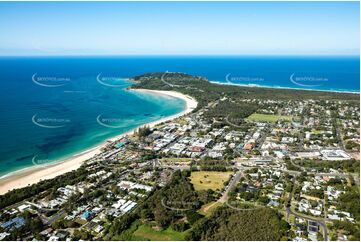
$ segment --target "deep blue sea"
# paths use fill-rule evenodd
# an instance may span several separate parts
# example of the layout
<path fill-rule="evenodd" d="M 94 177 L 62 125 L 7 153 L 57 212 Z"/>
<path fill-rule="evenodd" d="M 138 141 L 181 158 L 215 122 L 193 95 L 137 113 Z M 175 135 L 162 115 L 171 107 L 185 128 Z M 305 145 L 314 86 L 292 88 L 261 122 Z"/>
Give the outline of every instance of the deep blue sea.
<path fill-rule="evenodd" d="M 0 123 L 0 176 L 27 167 L 34 166 L 33 161 L 39 160 L 49 162 L 60 160 L 95 146 L 105 140 L 142 124 L 175 114 L 184 109 L 185 104 L 182 100 L 126 91 L 124 88 L 132 85 L 125 79 L 148 72 L 183 72 L 206 77 L 211 81 L 227 84 L 255 86 L 276 87 L 353 92 L 360 92 L 360 57 L 238 57 L 234 56 L 160 57 L 140 57 L 0 57 L 0 64 L 0 106 L 1 110 Z"/>

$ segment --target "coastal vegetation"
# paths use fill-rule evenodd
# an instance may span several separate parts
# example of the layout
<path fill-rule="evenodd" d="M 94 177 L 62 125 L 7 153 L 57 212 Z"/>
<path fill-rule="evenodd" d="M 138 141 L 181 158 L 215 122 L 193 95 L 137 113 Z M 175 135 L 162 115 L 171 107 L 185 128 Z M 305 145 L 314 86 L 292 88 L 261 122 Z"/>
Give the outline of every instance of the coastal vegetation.
<path fill-rule="evenodd" d="M 117 239 L 121 238 L 132 239 L 166 240 L 278 240 L 284 237 L 289 227 L 288 223 L 282 219 L 282 216 L 272 209 L 268 208 L 251 211 L 241 211 L 232 209 L 221 203 L 216 202 L 211 189 L 206 190 L 193 188 L 194 179 L 211 174 L 211 178 L 219 180 L 219 175 L 225 179 L 229 177 L 230 173 L 210 172 L 212 173 L 196 172 L 192 175 L 189 171 L 176 171 L 173 175 L 172 180 L 164 187 L 156 191 L 146 200 L 142 206 L 129 216 L 124 216 L 119 219 L 114 220 L 108 232 L 108 239 Z M 211 209 L 206 207 L 210 205 L 215 207 Z M 206 217 L 200 213 L 207 215 Z M 144 222 L 139 223 L 139 220 Z"/>
<path fill-rule="evenodd" d="M 197 161 L 199 162 L 193 163 L 193 165 L 192 170 L 211 171 L 217 171 L 221 172 L 232 171 L 233 169 L 230 162 L 229 162 L 225 160 L 221 162 L 218 161 L 220 160 L 216 160 L 209 158 L 205 157 L 207 158 Z"/>
<path fill-rule="evenodd" d="M 333 169 L 338 170 L 355 173 L 359 173 L 360 169 L 360 162 L 354 159 L 346 160 L 325 161 L 319 160 L 315 160 L 303 159 L 301 160 L 295 160 L 293 163 L 299 167 L 292 167 L 296 169 L 291 169 L 294 170 L 300 170 L 299 166 L 300 167 L 312 169 L 314 169 L 318 171 L 324 171 L 328 169 Z"/>
<path fill-rule="evenodd" d="M 224 85 L 212 83 L 203 77 L 196 77 L 182 73 L 160 73 L 148 73 L 134 77 L 133 80 L 137 83 L 131 87 L 134 88 L 139 88 L 159 90 L 171 90 L 180 92 L 196 98 L 199 103 L 198 109 L 209 104 L 210 102 L 224 98 L 233 99 L 253 99 L 266 100 L 270 98 L 281 100 L 303 100 L 316 98 L 319 100 L 342 100 L 355 103 L 359 103 L 359 95 L 355 94 L 336 92 L 310 91 L 302 90 L 282 89 L 272 88 L 250 87 L 230 85 Z M 247 109 L 255 109 L 250 104 Z"/>
<path fill-rule="evenodd" d="M 134 215 L 124 216 L 115 220 L 109 229 L 108 238 L 116 238 L 127 232 L 127 231 L 136 220 L 140 219 L 145 222 L 145 225 L 153 224 L 153 227 L 157 227 L 157 231 L 169 231 L 167 232 L 149 233 L 153 230 L 148 226 L 140 227 L 136 235 L 148 237 L 159 236 L 166 234 L 173 230 L 175 231 L 182 232 L 188 229 L 193 224 L 203 216 L 196 212 L 203 204 L 212 200 L 212 194 L 207 192 L 203 193 L 197 193 L 194 189 L 189 179 L 190 173 L 189 171 L 176 171 L 173 175 L 171 181 L 166 186 L 155 191 L 133 214 Z"/>
<path fill-rule="evenodd" d="M 348 99 L 347 117 L 354 121 L 357 110 L 358 95 L 350 94 L 228 86 L 210 83 L 204 78 L 178 73 L 152 73 L 135 77 L 134 88 L 141 88 L 176 91 L 197 98 L 199 105 L 194 112 L 179 119 L 151 128 L 147 126 L 137 129 L 133 136 L 109 143 L 99 155 L 83 164 L 80 169 L 62 175 L 24 188 L 11 191 L 0 197 L 0 207 L 6 214 L 0 218 L 1 224 L 13 218 L 25 217 L 26 226 L 10 235 L 12 239 L 22 238 L 21 233 L 28 235 L 32 231 L 36 232 L 35 239 L 49 238 L 38 233 L 49 227 L 57 232 L 72 231 L 68 238 L 79 240 L 285 240 L 295 238 L 295 217 L 290 224 L 286 221 L 285 207 L 299 205 L 294 209 L 301 214 L 300 203 L 317 208 L 319 199 L 323 200 L 320 216 L 313 219 L 325 221 L 322 212 L 334 206 L 347 220 L 328 223 L 331 238 L 338 239 L 337 234 L 341 232 L 347 235 L 349 239 L 359 239 L 359 186 L 356 181 L 359 170 L 359 160 L 346 158 L 338 154 L 349 155 L 341 148 L 342 139 L 336 117 L 335 104 Z M 41 216 L 23 214 L 11 215 L 14 209 L 20 210 L 24 206 L 37 211 Z M 313 149 L 326 151 L 326 155 L 340 157 L 344 160 L 327 160 Z M 353 133 L 346 133 L 348 139 L 357 135 L 357 130 Z M 309 211 L 303 211 L 306 216 L 313 217 Z M 33 225 L 28 223 L 29 218 L 36 220 Z M 311 97 L 322 101 L 308 101 Z M 330 105 L 327 101 L 340 100 Z M 327 152 L 329 146 L 337 148 Z M 294 158 L 303 153 L 304 158 Z M 304 105 L 301 112 L 298 105 Z M 319 231 L 317 237 L 323 239 Z M 314 155 L 319 158 L 306 158 Z"/>
<path fill-rule="evenodd" d="M 55 192 L 59 187 L 69 185 L 75 184 L 80 182 L 86 180 L 88 174 L 84 166 L 76 170 L 59 176 L 53 179 L 45 180 L 27 187 L 12 190 L 5 194 L 0 196 L 0 209 L 4 208 L 10 205 L 15 204 L 20 201 L 31 198 L 40 194 L 46 190 L 50 189 Z M 44 196 L 47 194 L 43 194 Z"/>
<path fill-rule="evenodd" d="M 360 194 L 358 186 L 355 186 L 351 189 L 350 189 L 340 196 L 338 199 L 337 207 L 341 210 L 343 210 L 351 213 L 355 215 L 356 220 L 358 220 L 359 222 L 360 216 Z"/>
<path fill-rule="evenodd" d="M 151 131 L 149 127 L 147 126 L 143 126 L 145 127 L 139 127 L 135 132 L 135 133 L 138 137 L 139 138 L 143 138 L 149 135 L 150 133 L 151 135 Z"/>
<path fill-rule="evenodd" d="M 288 229 L 290 228 L 287 222 L 283 220 L 280 214 L 270 208 L 258 209 L 244 211 L 233 209 L 226 206 L 218 208 L 211 216 L 203 219 L 196 224 L 189 233 L 187 239 L 192 240 L 249 240 L 247 241 L 277 240 L 286 239 Z"/>
<path fill-rule="evenodd" d="M 247 129 L 246 120 L 251 121 L 262 121 L 274 123 L 278 120 L 292 121 L 293 117 L 284 115 L 262 113 L 262 110 L 270 110 L 269 104 L 261 102 L 264 100 L 269 100 L 270 98 L 285 102 L 289 100 L 298 101 L 312 99 L 316 99 L 322 102 L 328 100 L 341 100 L 357 106 L 359 103 L 359 95 L 357 94 L 328 92 L 270 88 L 250 87 L 218 84 L 209 82 L 206 78 L 194 76 L 182 73 L 162 73 L 148 73 L 132 78 L 135 83 L 132 88 L 175 91 L 191 96 L 197 99 L 198 105 L 194 112 L 198 111 L 202 108 L 207 107 L 204 116 L 211 122 L 214 120 L 220 121 L 219 125 L 234 125 L 238 130 Z M 253 102 L 257 99 L 261 104 Z M 350 144 L 346 148 L 352 148 Z"/>

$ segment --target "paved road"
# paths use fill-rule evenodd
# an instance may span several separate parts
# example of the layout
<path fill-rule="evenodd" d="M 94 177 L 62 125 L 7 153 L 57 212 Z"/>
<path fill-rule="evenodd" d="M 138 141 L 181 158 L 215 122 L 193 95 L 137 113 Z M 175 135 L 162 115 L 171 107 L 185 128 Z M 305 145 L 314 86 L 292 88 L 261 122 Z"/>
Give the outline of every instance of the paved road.
<path fill-rule="evenodd" d="M 340 177 L 347 178 L 351 175 L 357 183 L 358 179 L 358 174 L 356 173 L 331 173 L 323 172 L 325 173 L 320 172 L 316 172 L 308 171 L 306 171 L 310 169 L 300 166 L 296 164 L 292 161 L 291 160 L 291 164 L 295 166 L 296 167 L 300 168 L 303 172 L 307 172 L 307 174 L 310 174 L 320 176 L 336 176 Z M 295 174 L 297 173 L 299 174 L 301 173 L 297 171 L 283 170 L 285 172 L 289 172 L 291 175 L 290 171 L 291 172 Z"/>
<path fill-rule="evenodd" d="M 289 213 L 287 211 L 287 207 L 288 209 L 291 205 L 292 199 L 296 186 L 296 176 L 294 176 L 292 181 L 293 185 L 292 190 L 289 194 L 286 206 L 287 218 L 287 222 L 289 222 Z"/>
<path fill-rule="evenodd" d="M 173 87 L 173 84 L 169 83 L 168 82 L 164 80 L 164 76 L 169 72 L 165 72 L 161 77 L 161 81 L 165 84 L 171 87 Z"/>
<path fill-rule="evenodd" d="M 290 163 L 294 166 L 300 169 L 304 172 L 306 171 L 306 168 L 302 166 L 296 164 L 291 160 L 290 159 Z"/>
<path fill-rule="evenodd" d="M 294 216 L 302 218 L 308 220 L 316 221 L 322 228 L 323 226 L 324 238 L 326 242 L 328 239 L 328 232 L 327 227 L 324 220 L 320 219 L 310 219 L 310 216 L 303 215 L 292 211 L 291 207 L 292 199 L 296 185 L 296 179 L 294 176 L 293 181 L 293 188 L 292 193 L 291 191 L 288 198 L 288 202 L 285 208 L 286 210 L 286 215 L 288 223 L 290 214 L 294 215 Z M 326 212 L 325 215 L 326 217 Z"/>
<path fill-rule="evenodd" d="M 334 122 L 335 122 L 336 130 L 336 135 L 338 139 L 338 145 L 342 150 L 346 151 L 344 144 L 342 135 L 340 129 L 338 121 L 337 123 L 337 118 Z"/>
<path fill-rule="evenodd" d="M 300 127 L 300 131 L 298 135 L 298 143 L 297 147 L 299 149 L 297 150 L 304 151 L 304 146 L 303 148 L 304 140 L 304 134 L 303 129 L 304 119 L 304 115 L 301 115 L 301 119 L 300 122 L 302 126 Z"/>
<path fill-rule="evenodd" d="M 167 82 L 164 78 L 166 74 L 170 74 L 173 72 L 170 72 L 166 71 L 161 77 L 160 81 L 172 88 L 175 87 L 182 87 L 186 89 L 190 89 L 200 91 L 198 92 L 203 92 L 205 91 L 198 88 L 194 87 L 193 87 L 189 85 L 182 85 L 174 84 Z"/>
<path fill-rule="evenodd" d="M 230 114 L 226 116 L 228 117 L 225 118 L 226 123 L 234 127 L 238 128 L 242 128 L 244 126 L 241 126 L 231 123 L 228 118 L 229 118 Z"/>
<path fill-rule="evenodd" d="M 170 168 L 174 170 L 185 170 L 190 169 L 190 166 L 188 165 L 177 165 L 179 166 L 175 165 L 161 165 L 162 168 Z"/>
<path fill-rule="evenodd" d="M 65 215 L 65 211 L 61 210 L 60 211 L 56 213 L 56 214 L 49 218 L 48 222 L 46 224 L 50 226 L 52 224 L 64 215 Z"/>
<path fill-rule="evenodd" d="M 256 143 L 255 149 L 256 148 L 261 148 L 267 137 L 268 132 L 269 134 L 269 129 L 267 128 L 261 132 L 261 136 Z"/>
<path fill-rule="evenodd" d="M 219 202 L 223 203 L 228 200 L 228 194 L 231 190 L 238 182 L 243 175 L 242 171 L 237 171 L 237 172 L 233 177 L 231 181 L 229 183 L 227 188 L 223 193 L 221 197 L 218 201 Z"/>
<path fill-rule="evenodd" d="M 164 80 L 165 75 L 169 73 L 172 73 L 167 71 L 161 76 L 161 81 L 165 84 L 171 87 L 180 87 L 180 85 L 178 85 L 172 84 Z"/>
<path fill-rule="evenodd" d="M 310 217 L 297 213 L 293 211 L 292 211 L 290 207 L 286 207 L 286 211 L 288 215 L 287 215 L 288 217 L 290 213 L 291 214 L 297 217 L 304 218 L 302 219 L 314 221 L 318 223 L 323 229 L 324 234 L 323 235 L 326 242 L 328 239 L 328 230 L 326 225 L 324 221 L 319 219 L 310 219 Z"/>

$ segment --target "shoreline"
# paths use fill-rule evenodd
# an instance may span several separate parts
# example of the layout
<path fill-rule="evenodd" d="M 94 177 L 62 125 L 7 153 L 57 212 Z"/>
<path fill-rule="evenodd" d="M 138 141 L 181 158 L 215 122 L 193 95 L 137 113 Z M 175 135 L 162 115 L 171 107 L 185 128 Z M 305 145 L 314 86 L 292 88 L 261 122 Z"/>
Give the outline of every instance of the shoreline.
<path fill-rule="evenodd" d="M 294 90 L 303 91 L 322 92 L 336 93 L 347 94 L 355 94 L 360 95 L 360 92 L 355 91 L 351 91 L 333 90 L 313 89 L 302 88 L 292 87 L 272 86 L 263 85 L 255 84 L 245 84 L 231 83 L 215 81 L 209 81 L 210 83 L 222 85 L 228 85 L 244 87 L 255 88 L 259 88 L 278 89 Z"/>
<path fill-rule="evenodd" d="M 175 119 L 191 112 L 197 107 L 198 103 L 194 98 L 175 91 L 166 91 L 143 89 L 129 89 L 129 91 L 155 95 L 163 95 L 181 99 L 186 102 L 185 108 L 182 112 L 141 125 L 131 130 L 108 139 L 96 146 L 87 150 L 83 151 L 64 160 L 60 160 L 56 163 L 43 166 L 34 166 L 21 169 L 22 170 L 15 171 L 0 177 L 0 196 L 11 190 L 25 187 L 39 182 L 43 180 L 51 179 L 68 172 L 78 169 L 83 163 L 85 161 L 100 153 L 103 147 L 105 147 L 109 142 L 113 142 L 125 136 L 132 135 L 136 129 L 145 125 L 151 127 L 151 128 L 161 123 Z"/>

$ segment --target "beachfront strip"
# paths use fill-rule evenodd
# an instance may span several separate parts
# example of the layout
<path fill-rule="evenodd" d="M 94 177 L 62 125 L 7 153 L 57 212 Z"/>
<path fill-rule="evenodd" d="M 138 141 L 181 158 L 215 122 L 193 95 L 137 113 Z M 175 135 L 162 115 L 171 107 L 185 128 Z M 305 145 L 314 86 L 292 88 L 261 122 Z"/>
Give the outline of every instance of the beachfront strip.
<path fill-rule="evenodd" d="M 289 240 L 342 240 L 355 239 L 354 235 L 359 223 L 359 199 L 356 195 L 359 187 L 359 144 L 360 136 L 359 123 L 360 111 L 357 103 L 342 101 L 297 100 L 247 99 L 239 98 L 237 102 L 245 106 L 258 106 L 257 110 L 243 120 L 231 115 L 221 118 L 212 116 L 213 112 L 224 103 L 233 101 L 226 97 L 209 103 L 191 113 L 151 128 L 145 127 L 141 128 L 134 133 L 113 142 L 109 142 L 102 152 L 86 162 L 68 178 L 60 180 L 37 194 L 23 200 L 7 204 L 3 201 L 0 213 L 0 239 L 45 240 L 98 240 L 106 238 L 114 229 L 115 219 L 143 211 L 142 204 L 158 190 L 167 185 L 176 171 L 190 170 L 190 179 L 196 191 L 206 190 L 212 195 L 212 199 L 195 212 L 208 217 L 216 209 L 204 209 L 213 206 L 227 206 L 243 213 L 242 209 L 254 209 L 265 207 L 276 210 L 289 225 L 287 233 Z M 144 226 L 161 236 L 162 223 L 156 218 L 142 214 L 136 230 L 128 230 L 139 239 L 154 239 L 151 234 L 141 233 Z M 175 202 L 164 203 L 165 210 L 178 209 Z M 183 230 L 192 230 L 191 225 Z"/>

